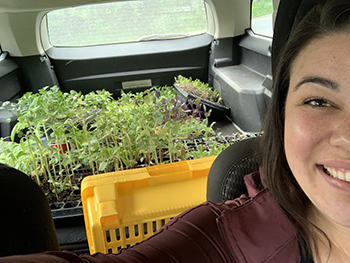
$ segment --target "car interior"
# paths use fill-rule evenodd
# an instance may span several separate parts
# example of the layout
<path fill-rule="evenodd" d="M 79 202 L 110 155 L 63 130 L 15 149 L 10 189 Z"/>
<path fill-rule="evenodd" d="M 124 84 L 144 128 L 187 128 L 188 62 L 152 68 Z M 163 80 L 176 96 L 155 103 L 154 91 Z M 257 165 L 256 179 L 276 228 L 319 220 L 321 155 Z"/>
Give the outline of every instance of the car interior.
<path fill-rule="evenodd" d="M 274 63 L 294 27 L 306 11 L 319 1 L 257 0 L 246 1 L 240 0 L 190 0 L 176 1 L 178 6 L 166 10 L 160 4 L 152 5 L 152 0 L 145 1 L 77 0 L 48 1 L 36 0 L 0 0 L 0 102 L 9 101 L 14 102 L 27 92 L 37 93 L 41 88 L 55 85 L 65 92 L 75 90 L 84 94 L 96 90 L 108 90 L 117 99 L 122 93 L 142 91 L 155 86 L 173 86 L 175 76 L 182 75 L 206 82 L 222 95 L 224 105 L 230 108 L 229 115 L 216 118 L 217 130 L 229 133 L 255 134 L 260 132 L 272 91 L 272 74 Z M 221 202 L 239 196 L 244 189 L 242 175 L 258 168 L 254 149 L 258 142 L 255 138 L 223 151 L 215 161 L 209 174 L 207 199 L 216 202 Z M 191 13 L 197 5 L 201 5 L 202 17 L 194 20 L 205 22 L 195 28 L 195 32 L 180 33 L 172 31 L 159 33 L 141 33 L 132 40 L 120 38 L 124 31 L 131 30 L 128 25 L 136 25 L 142 28 L 151 23 L 148 17 L 160 24 L 167 19 L 162 16 L 162 11 L 177 15 L 185 13 L 192 17 L 198 13 Z M 68 228 L 65 223 L 66 217 L 62 216 L 54 222 L 61 248 L 79 253 L 88 252 L 88 247 L 82 217 L 76 217 Z M 17 119 L 3 107 L 0 111 L 0 137 L 6 137 L 10 135 Z M 268 1 L 272 12 L 256 19 L 253 14 L 254 6 L 259 6 Z M 135 7 L 130 5 L 139 1 L 149 8 L 137 19 L 133 14 Z M 118 20 L 119 15 L 123 24 L 115 25 L 109 21 L 102 21 L 106 16 Z M 267 22 L 270 32 L 259 31 L 259 23 Z M 72 20 L 69 12 L 80 7 L 79 16 Z M 223 174 L 220 178 L 210 174 Z M 89 34 L 89 42 L 83 39 Z M 84 28 L 86 23 L 90 23 L 90 27 Z M 114 14 L 112 8 L 120 13 Z M 105 29 L 96 27 L 101 24 Z M 88 10 L 83 8 L 91 6 Z"/>
<path fill-rule="evenodd" d="M 201 34 L 165 39 L 154 38 L 142 41 L 102 45 L 84 45 L 80 46 L 52 45 L 49 38 L 48 28 L 50 11 L 69 7 L 109 1 L 40 1 L 36 0 L 24 1 L 0 1 L 1 31 L 1 64 L 0 80 L 1 90 L 0 101 L 14 100 L 26 92 L 37 92 L 41 87 L 58 85 L 62 91 L 76 90 L 84 93 L 103 88 L 118 97 L 121 92 L 138 91 L 154 86 L 171 86 L 174 82 L 174 77 L 180 74 L 207 82 L 222 94 L 224 104 L 230 107 L 232 123 L 242 132 L 259 132 L 271 90 L 271 66 L 270 62 L 272 38 L 255 34 L 251 28 L 251 6 L 254 1 L 205 1 L 207 24 L 207 30 Z M 276 10 L 279 1 L 271 1 Z M 3 133 L 7 130 L 3 127 Z M 3 138 L 8 134 L 2 134 Z"/>

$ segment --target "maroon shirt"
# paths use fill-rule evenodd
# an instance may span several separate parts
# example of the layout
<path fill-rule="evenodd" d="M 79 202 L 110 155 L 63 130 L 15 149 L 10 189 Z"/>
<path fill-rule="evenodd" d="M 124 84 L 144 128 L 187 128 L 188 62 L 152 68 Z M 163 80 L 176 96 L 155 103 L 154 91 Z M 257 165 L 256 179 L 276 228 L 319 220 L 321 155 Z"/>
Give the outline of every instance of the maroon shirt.
<path fill-rule="evenodd" d="M 249 197 L 243 195 L 238 199 L 221 204 L 214 204 L 210 202 L 206 202 L 183 213 L 173 219 L 148 239 L 130 248 L 121 250 L 115 254 L 105 254 L 84 255 L 78 256 L 70 252 L 48 252 L 40 254 L 4 257 L 0 259 L 0 263 L 7 262 L 40 262 L 61 263 L 71 262 L 81 263 L 85 262 L 104 263 L 111 263 L 178 262 L 223 263 L 227 262 L 244 263 L 282 263 L 300 263 L 299 247 L 295 230 L 267 189 L 261 189 L 259 181 L 260 175 L 256 173 L 245 178 L 249 194 Z"/>

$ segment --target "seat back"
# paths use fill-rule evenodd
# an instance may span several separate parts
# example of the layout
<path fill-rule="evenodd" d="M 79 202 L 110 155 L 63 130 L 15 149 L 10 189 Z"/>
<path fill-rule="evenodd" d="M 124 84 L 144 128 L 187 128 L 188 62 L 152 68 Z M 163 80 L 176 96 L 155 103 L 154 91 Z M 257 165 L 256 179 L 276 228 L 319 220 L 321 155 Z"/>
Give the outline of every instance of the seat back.
<path fill-rule="evenodd" d="M 0 164 L 0 231 L 1 236 L 0 241 L 0 257 L 4 256 L 13 255 L 37 253 L 50 250 L 55 251 L 60 250 L 49 204 L 43 191 L 31 178 L 20 171 L 2 164 Z"/>
<path fill-rule="evenodd" d="M 247 194 L 247 190 L 243 179 L 245 175 L 256 171 L 259 169 L 258 160 L 258 154 L 257 147 L 259 144 L 260 137 L 252 137 L 235 143 L 230 146 L 220 153 L 213 163 L 209 171 L 207 185 L 207 200 L 217 203 L 225 202 L 227 200 L 231 200 L 240 196 L 243 194 Z"/>
<path fill-rule="evenodd" d="M 271 57 L 272 65 L 272 71 L 275 68 L 278 57 L 287 41 L 291 33 L 300 21 L 312 7 L 314 7 L 316 4 L 325 2 L 327 0 L 280 0 L 274 26 L 274 33 L 273 37 Z"/>

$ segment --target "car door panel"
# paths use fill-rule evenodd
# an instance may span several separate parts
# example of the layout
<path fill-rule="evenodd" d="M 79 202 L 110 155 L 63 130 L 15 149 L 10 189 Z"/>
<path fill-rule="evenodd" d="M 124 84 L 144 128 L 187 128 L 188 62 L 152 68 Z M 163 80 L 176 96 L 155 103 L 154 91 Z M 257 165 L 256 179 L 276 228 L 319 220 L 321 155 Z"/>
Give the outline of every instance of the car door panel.
<path fill-rule="evenodd" d="M 222 94 L 226 106 L 230 107 L 232 121 L 244 132 L 257 132 L 261 130 L 262 124 L 271 92 L 272 77 L 271 76 L 271 56 L 270 52 L 272 39 L 256 35 L 248 29 L 245 35 L 232 38 L 214 40 L 211 49 L 211 53 L 209 69 L 209 83 Z"/>

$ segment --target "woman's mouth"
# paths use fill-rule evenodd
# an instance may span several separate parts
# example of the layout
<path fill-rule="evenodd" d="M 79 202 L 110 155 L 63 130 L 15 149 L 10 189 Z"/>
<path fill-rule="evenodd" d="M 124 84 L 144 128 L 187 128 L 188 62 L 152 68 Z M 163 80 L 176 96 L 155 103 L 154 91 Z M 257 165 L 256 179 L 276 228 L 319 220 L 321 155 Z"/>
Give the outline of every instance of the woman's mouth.
<path fill-rule="evenodd" d="M 323 166 L 323 171 L 328 175 L 334 178 L 335 178 L 349 182 L 350 182 L 350 172 L 349 170 L 345 170 L 333 168 L 331 167 Z"/>

